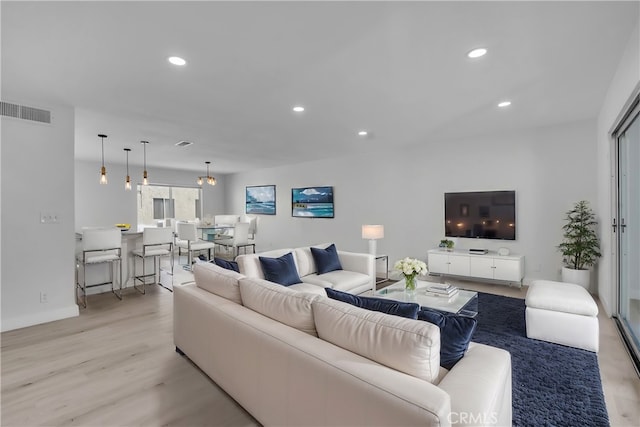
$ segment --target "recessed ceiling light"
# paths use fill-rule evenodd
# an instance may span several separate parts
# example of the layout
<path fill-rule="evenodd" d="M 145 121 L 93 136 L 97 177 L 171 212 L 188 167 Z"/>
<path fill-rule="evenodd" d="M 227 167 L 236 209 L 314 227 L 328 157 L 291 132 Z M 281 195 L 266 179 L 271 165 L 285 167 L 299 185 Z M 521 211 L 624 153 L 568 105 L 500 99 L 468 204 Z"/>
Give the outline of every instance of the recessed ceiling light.
<path fill-rule="evenodd" d="M 503 101 L 498 104 L 498 107 L 502 108 L 507 107 L 511 105 L 511 101 Z"/>
<path fill-rule="evenodd" d="M 186 60 L 183 59 L 183 58 L 175 56 L 171 56 L 173 57 L 169 57 L 168 60 L 171 64 L 179 66 L 183 66 L 186 65 Z"/>
<path fill-rule="evenodd" d="M 478 58 L 483 56 L 487 53 L 487 49 L 483 48 L 478 48 L 469 52 L 467 55 L 470 58 Z"/>
<path fill-rule="evenodd" d="M 294 106 L 293 109 L 294 112 L 298 112 L 298 113 L 306 111 L 305 110 L 305 108 L 301 106 Z"/>
<path fill-rule="evenodd" d="M 362 130 L 358 132 L 358 136 L 367 136 L 368 134 L 368 132 L 366 130 Z"/>

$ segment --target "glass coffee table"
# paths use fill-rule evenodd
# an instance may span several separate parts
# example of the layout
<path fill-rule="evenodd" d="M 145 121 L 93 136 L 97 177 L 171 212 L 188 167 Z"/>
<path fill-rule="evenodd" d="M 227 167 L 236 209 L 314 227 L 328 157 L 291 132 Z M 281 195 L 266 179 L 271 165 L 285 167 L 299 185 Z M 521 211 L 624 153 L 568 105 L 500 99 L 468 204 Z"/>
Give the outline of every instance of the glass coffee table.
<path fill-rule="evenodd" d="M 478 311 L 477 302 L 477 292 L 460 289 L 453 297 L 427 295 L 427 287 L 438 283 L 417 280 L 416 290 L 412 293 L 405 292 L 405 281 L 403 279 L 374 293 L 374 297 L 389 299 L 404 302 L 410 302 L 417 303 L 422 307 L 433 309 L 444 312 L 458 314 L 470 317 L 475 317 Z"/>

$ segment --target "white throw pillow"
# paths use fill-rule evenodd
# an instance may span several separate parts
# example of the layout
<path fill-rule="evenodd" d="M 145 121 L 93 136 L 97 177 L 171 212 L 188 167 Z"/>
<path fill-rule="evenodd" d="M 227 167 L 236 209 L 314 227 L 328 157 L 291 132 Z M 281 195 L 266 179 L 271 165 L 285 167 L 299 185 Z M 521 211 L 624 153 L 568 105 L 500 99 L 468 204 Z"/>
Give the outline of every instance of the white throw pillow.
<path fill-rule="evenodd" d="M 314 336 L 317 336 L 311 303 L 322 296 L 292 290 L 287 287 L 261 279 L 249 278 L 244 278 L 239 281 L 243 305 L 270 318 Z"/>
<path fill-rule="evenodd" d="M 429 323 L 367 310 L 338 301 L 327 299 L 316 299 L 312 304 L 316 328 L 319 338 L 329 342 L 386 366 L 432 383 L 437 382 L 440 365 L 440 331 L 437 326 Z"/>
<path fill-rule="evenodd" d="M 242 300 L 238 280 L 246 276 L 236 272 L 220 267 L 212 263 L 196 263 L 193 268 L 194 278 L 197 286 L 212 293 L 242 305 Z"/>

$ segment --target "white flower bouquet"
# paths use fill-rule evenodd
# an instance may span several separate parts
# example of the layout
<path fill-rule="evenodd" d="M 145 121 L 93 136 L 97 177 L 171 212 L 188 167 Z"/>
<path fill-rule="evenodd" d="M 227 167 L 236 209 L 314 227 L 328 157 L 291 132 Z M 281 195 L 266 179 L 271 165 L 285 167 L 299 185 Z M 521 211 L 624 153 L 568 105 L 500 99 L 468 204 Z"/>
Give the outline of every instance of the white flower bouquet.
<path fill-rule="evenodd" d="M 397 261 L 394 265 L 394 269 L 400 271 L 403 275 L 405 279 L 405 289 L 411 291 L 416 290 L 416 275 L 424 275 L 428 273 L 427 264 L 419 260 L 406 257 L 406 258 Z"/>

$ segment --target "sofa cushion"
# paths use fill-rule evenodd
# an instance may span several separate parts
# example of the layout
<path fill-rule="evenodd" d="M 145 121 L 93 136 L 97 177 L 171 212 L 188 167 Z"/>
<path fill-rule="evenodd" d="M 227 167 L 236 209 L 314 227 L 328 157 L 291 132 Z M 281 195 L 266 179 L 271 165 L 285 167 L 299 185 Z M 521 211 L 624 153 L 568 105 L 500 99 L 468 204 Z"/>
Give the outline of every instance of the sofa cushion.
<path fill-rule="evenodd" d="M 325 249 L 313 247 L 309 247 L 314 260 L 318 275 L 337 270 L 343 270 L 340 262 L 335 244 L 331 244 Z"/>
<path fill-rule="evenodd" d="M 318 298 L 312 302 L 313 316 L 318 336 L 322 339 L 381 364 L 432 383 L 438 379 L 440 351 L 440 331 L 438 327 L 429 323 L 367 310 L 327 298 Z"/>
<path fill-rule="evenodd" d="M 426 321 L 436 325 L 440 328 L 441 343 L 440 348 L 440 365 L 446 369 L 450 369 L 463 357 L 467 350 L 477 325 L 477 320 L 473 318 L 451 314 L 445 314 L 435 310 L 424 308 L 417 313 L 418 320 Z"/>
<path fill-rule="evenodd" d="M 362 297 L 329 288 L 325 288 L 326 295 L 332 299 L 348 303 L 357 307 L 412 319 L 416 319 L 420 306 L 416 303 L 406 303 L 387 299 L 368 297 Z"/>
<path fill-rule="evenodd" d="M 239 270 L 237 262 L 233 261 L 229 261 L 221 258 L 215 257 L 214 258 L 213 262 L 217 265 L 223 268 L 227 269 L 232 270 L 239 273 Z"/>
<path fill-rule="evenodd" d="M 317 336 L 311 305 L 312 301 L 322 297 L 318 295 L 301 292 L 261 279 L 251 278 L 242 278 L 239 284 L 244 306 L 265 316 L 312 335 Z"/>
<path fill-rule="evenodd" d="M 207 291 L 242 305 L 241 293 L 240 295 L 238 280 L 244 277 L 243 275 L 234 271 L 225 269 L 212 263 L 196 263 L 193 268 L 194 279 L 197 286 Z"/>
<path fill-rule="evenodd" d="M 306 246 L 293 249 L 294 256 L 297 266 L 299 275 L 301 278 L 308 275 L 317 273 L 315 262 L 313 256 L 311 252 L 310 247 Z"/>
<path fill-rule="evenodd" d="M 561 282 L 542 280 L 534 280 L 530 285 L 526 295 L 525 302 L 526 306 L 546 310 L 575 314 L 594 317 L 598 315 L 598 307 L 588 291 L 579 285 Z"/>
<path fill-rule="evenodd" d="M 371 277 L 365 274 L 346 270 L 336 270 L 322 275 L 312 274 L 306 276 L 302 276 L 301 279 L 303 282 L 312 284 L 326 288 L 330 288 L 344 291 L 353 289 L 366 284 L 371 289 Z"/>
<path fill-rule="evenodd" d="M 266 280 L 286 286 L 302 282 L 298 274 L 292 253 L 290 252 L 278 258 L 272 258 L 261 256 L 259 256 L 260 263 Z"/>
<path fill-rule="evenodd" d="M 287 248 L 283 249 L 279 249 L 260 253 L 261 254 L 241 254 L 236 257 L 240 272 L 247 277 L 253 277 L 263 279 L 265 279 L 261 264 L 259 260 L 259 256 L 274 258 L 276 258 L 291 252 L 294 254 L 294 263 L 298 264 L 296 252 L 292 249 Z"/>
<path fill-rule="evenodd" d="M 328 297 L 325 291 L 325 288 L 307 283 L 302 282 L 304 283 L 300 283 L 288 286 L 288 289 L 290 289 L 301 292 L 305 292 L 320 295 L 324 297 Z"/>

